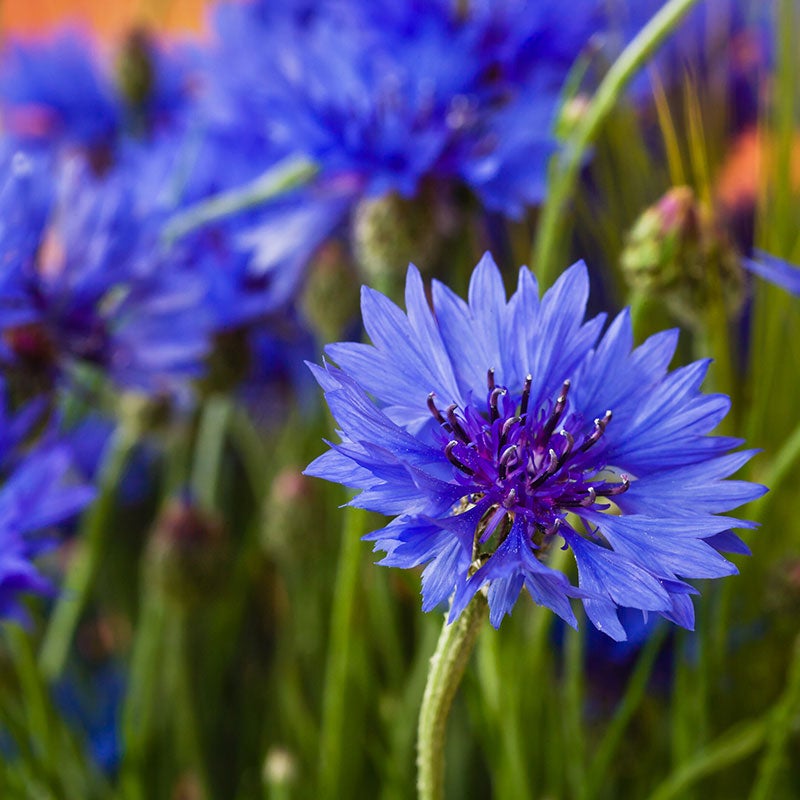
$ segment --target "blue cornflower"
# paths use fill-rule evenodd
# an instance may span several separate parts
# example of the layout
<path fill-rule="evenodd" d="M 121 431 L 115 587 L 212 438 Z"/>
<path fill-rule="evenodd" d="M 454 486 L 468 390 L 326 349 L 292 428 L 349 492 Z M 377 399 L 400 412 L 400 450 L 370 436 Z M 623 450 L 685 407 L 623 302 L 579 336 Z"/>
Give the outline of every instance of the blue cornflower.
<path fill-rule="evenodd" d="M 157 248 L 158 230 L 138 214 L 131 186 L 133 176 L 117 170 L 99 178 L 81 161 L 70 161 L 52 177 L 53 162 L 16 155 L 9 162 L 0 191 L 0 218 L 18 203 L 28 208 L 24 225 L 19 231 L 9 224 L 0 224 L 0 321 L 3 360 L 26 367 L 50 380 L 67 374 L 74 364 L 97 366 L 121 386 L 153 394 L 184 394 L 189 380 L 202 374 L 203 362 L 209 347 L 211 316 L 207 307 L 207 278 L 184 265 L 171 263 L 169 254 Z"/>
<path fill-rule="evenodd" d="M 194 57 L 188 48 L 168 46 L 140 31 L 134 31 L 124 44 L 115 75 L 113 65 L 100 58 L 100 43 L 83 29 L 66 27 L 45 36 L 28 39 L 8 39 L 0 53 L 0 111 L 5 135 L 26 149 L 78 149 L 90 155 L 95 166 L 102 172 L 114 160 L 116 148 L 129 137 L 141 137 L 173 129 L 183 123 L 191 105 L 192 61 Z"/>
<path fill-rule="evenodd" d="M 200 116 L 216 131 L 236 132 L 243 148 L 265 148 L 276 155 L 302 154 L 320 165 L 320 183 L 351 186 L 351 203 L 393 192 L 414 197 L 424 179 L 467 185 L 490 210 L 516 216 L 543 199 L 547 159 L 557 148 L 553 123 L 570 67 L 600 23 L 602 4 L 589 0 L 574 4 L 567 24 L 556 0 L 536 3 L 508 1 L 470 4 L 466 14 L 457 2 L 363 3 L 350 1 L 312 4 L 302 2 L 221 4 L 216 13 L 216 42 L 205 69 Z"/>
<path fill-rule="evenodd" d="M 116 136 L 121 123 L 121 109 L 112 84 L 101 68 L 96 57 L 96 45 L 84 31 L 65 29 L 48 38 L 27 41 L 12 40 L 5 43 L 0 64 L 0 104 L 6 133 L 30 144 L 60 142 L 67 145 L 94 148 L 106 146 Z"/>
<path fill-rule="evenodd" d="M 93 496 L 93 489 L 77 480 L 73 472 L 73 461 L 70 449 L 49 430 L 34 447 L 26 447 L 42 417 L 43 403 L 33 402 L 14 413 L 7 407 L 5 385 L 0 384 L 0 475 L 2 482 L 0 489 L 0 618 L 26 619 L 25 610 L 20 604 L 20 595 L 24 593 L 51 594 L 52 584 L 35 568 L 34 559 L 57 544 L 55 537 L 46 534 L 48 530 L 68 520 L 86 506 Z"/>
<path fill-rule="evenodd" d="M 661 332 L 634 349 L 629 310 L 622 311 L 603 332 L 605 315 L 584 321 L 589 284 L 584 264 L 572 266 L 540 300 L 533 273 L 522 267 L 516 293 L 507 301 L 501 275 L 488 253 L 473 273 L 467 304 L 438 281 L 432 286 L 433 310 L 429 307 L 419 272 L 410 266 L 406 286 L 406 315 L 379 292 L 362 290 L 363 325 L 374 344 L 337 343 L 325 351 L 339 366 L 312 367 L 340 429 L 341 441 L 307 467 L 307 473 L 363 490 L 351 504 L 397 517 L 366 537 L 387 553 L 381 564 L 403 567 L 426 565 L 422 578 L 423 608 L 429 611 L 452 596 L 450 619 L 457 617 L 477 591 L 488 585 L 490 620 L 497 627 L 525 586 L 535 600 L 575 625 L 570 598 L 580 598 L 594 626 L 616 639 L 626 638 L 616 612 L 621 606 L 655 612 L 686 628 L 693 627 L 692 586 L 683 579 L 720 577 L 737 571 L 718 551 L 744 552 L 747 548 L 729 528 L 753 525 L 717 515 L 762 495 L 764 487 L 741 481 L 724 481 L 750 459 L 754 451 L 729 452 L 740 440 L 707 435 L 730 408 L 726 395 L 701 395 L 699 388 L 710 362 L 704 360 L 668 373 L 678 332 Z M 569 549 L 577 564 L 579 586 L 548 564 L 557 546 Z"/>

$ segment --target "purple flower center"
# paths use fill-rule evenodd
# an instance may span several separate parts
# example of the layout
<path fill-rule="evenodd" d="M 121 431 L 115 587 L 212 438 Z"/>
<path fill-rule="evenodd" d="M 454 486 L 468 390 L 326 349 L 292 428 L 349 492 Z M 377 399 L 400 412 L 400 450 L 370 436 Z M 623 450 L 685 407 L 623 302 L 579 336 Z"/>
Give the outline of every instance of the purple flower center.
<path fill-rule="evenodd" d="M 569 396 L 571 382 L 566 380 L 555 400 L 548 401 L 535 411 L 529 409 L 532 378 L 527 376 L 520 394 L 514 395 L 505 387 L 495 385 L 494 370 L 489 369 L 487 378 L 488 388 L 485 412 L 470 404 L 460 410 L 454 403 L 442 411 L 437 408 L 433 393 L 428 396 L 428 407 L 440 426 L 437 436 L 454 470 L 454 478 L 463 485 L 470 505 L 480 506 L 485 511 L 475 541 L 485 544 L 498 530 L 501 542 L 516 515 L 522 515 L 527 522 L 531 543 L 537 546 L 555 533 L 570 509 L 591 507 L 626 491 L 630 485 L 628 475 L 618 473 L 606 464 L 602 439 L 613 415 L 609 409 L 589 427 L 581 414 L 570 409 Z"/>

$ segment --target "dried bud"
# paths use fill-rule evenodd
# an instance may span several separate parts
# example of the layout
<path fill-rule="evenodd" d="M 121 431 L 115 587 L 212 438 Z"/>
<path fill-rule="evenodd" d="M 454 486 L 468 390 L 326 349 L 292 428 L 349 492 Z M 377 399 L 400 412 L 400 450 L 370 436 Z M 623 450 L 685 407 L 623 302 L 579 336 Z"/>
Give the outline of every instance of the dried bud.
<path fill-rule="evenodd" d="M 213 347 L 206 361 L 206 368 L 203 376 L 197 383 L 198 392 L 206 396 L 219 392 L 224 393 L 230 391 L 239 385 L 246 377 L 251 365 L 251 351 L 248 339 L 248 331 L 242 327 L 218 333 L 214 338 Z"/>
<path fill-rule="evenodd" d="M 689 187 L 675 187 L 667 192 L 657 203 L 642 214 L 628 234 L 626 245 L 621 257 L 621 265 L 629 286 L 636 292 L 663 300 L 674 316 L 689 327 L 702 327 L 707 307 L 721 298 L 728 313 L 733 316 L 740 310 L 744 297 L 744 276 L 739 254 L 709 208 L 700 203 Z"/>
<path fill-rule="evenodd" d="M 225 529 L 221 521 L 214 515 L 199 509 L 186 499 L 178 499 L 170 502 L 161 513 L 151 536 L 148 555 L 151 567 L 165 594 L 183 605 L 193 606 L 212 594 L 226 575 L 227 546 L 228 542 Z"/>

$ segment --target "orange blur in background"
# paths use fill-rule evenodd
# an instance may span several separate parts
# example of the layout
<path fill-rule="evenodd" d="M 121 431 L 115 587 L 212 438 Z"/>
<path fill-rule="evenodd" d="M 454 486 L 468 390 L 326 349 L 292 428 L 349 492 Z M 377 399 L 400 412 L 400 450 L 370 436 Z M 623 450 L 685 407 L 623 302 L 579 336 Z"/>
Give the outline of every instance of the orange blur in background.
<path fill-rule="evenodd" d="M 0 31 L 27 34 L 48 31 L 63 23 L 76 22 L 85 24 L 105 38 L 118 38 L 133 26 L 145 24 L 162 31 L 180 32 L 198 34 L 204 31 L 206 0 L 0 0 Z"/>

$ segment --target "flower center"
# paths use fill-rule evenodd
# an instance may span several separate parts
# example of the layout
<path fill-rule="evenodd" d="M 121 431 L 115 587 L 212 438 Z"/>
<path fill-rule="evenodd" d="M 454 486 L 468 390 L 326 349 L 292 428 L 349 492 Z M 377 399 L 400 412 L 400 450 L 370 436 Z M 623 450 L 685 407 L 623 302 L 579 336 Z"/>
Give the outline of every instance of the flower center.
<path fill-rule="evenodd" d="M 463 484 L 471 504 L 486 507 L 479 541 L 487 541 L 504 521 L 522 514 L 528 523 L 532 542 L 536 543 L 555 532 L 570 509 L 593 506 L 626 491 L 630 485 L 629 477 L 608 468 L 600 443 L 613 415 L 609 409 L 589 427 L 580 413 L 570 410 L 569 397 L 571 381 L 565 380 L 556 398 L 546 402 L 537 410 L 529 409 L 532 376 L 527 376 L 520 394 L 513 397 L 506 387 L 495 385 L 494 370 L 489 370 L 487 376 L 487 399 L 485 412 L 469 404 L 463 411 L 454 404 L 442 411 L 436 406 L 434 394 L 428 395 L 428 408 L 440 426 L 439 438 L 447 458 L 453 466 L 455 479 Z"/>

